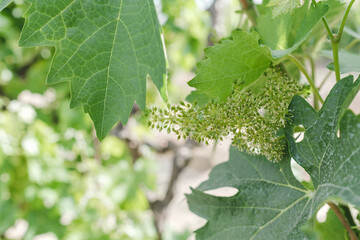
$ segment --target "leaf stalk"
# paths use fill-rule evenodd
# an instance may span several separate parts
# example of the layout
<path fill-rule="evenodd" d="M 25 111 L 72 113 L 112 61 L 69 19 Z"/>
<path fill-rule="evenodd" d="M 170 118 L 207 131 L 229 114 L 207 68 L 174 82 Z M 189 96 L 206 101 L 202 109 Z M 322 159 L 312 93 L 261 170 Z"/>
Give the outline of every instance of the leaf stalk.
<path fill-rule="evenodd" d="M 349 234 L 351 240 L 359 240 L 349 223 L 344 216 L 339 208 L 336 204 L 331 202 L 327 202 L 327 203 L 329 206 L 334 212 Z"/>
<path fill-rule="evenodd" d="M 325 17 L 322 17 L 321 19 L 329 36 L 330 40 L 333 40 L 334 38 L 333 34 L 332 33 L 331 29 Z M 312 2 L 316 7 L 317 5 L 317 4 L 316 0 L 312 0 Z"/>
<path fill-rule="evenodd" d="M 258 15 L 255 7 L 252 2 L 251 2 L 247 0 L 240 0 L 240 5 L 242 6 L 243 10 L 246 14 L 252 25 L 254 28 L 257 24 L 257 15 Z"/>
<path fill-rule="evenodd" d="M 356 0 L 351 0 L 351 1 L 348 6 L 342 20 L 338 33 L 333 35 L 333 38 L 331 38 L 331 41 L 333 53 L 334 66 L 336 78 L 337 82 L 340 81 L 340 74 L 339 55 L 339 44 L 341 40 L 346 21 L 350 12 L 351 8 L 353 5 L 355 1 Z"/>
<path fill-rule="evenodd" d="M 336 41 L 340 42 L 342 35 L 345 25 L 347 19 L 351 9 L 355 1 L 356 0 L 351 0 L 351 1 L 348 6 L 345 13 L 340 26 L 338 33 L 335 38 L 334 41 Z"/>
<path fill-rule="evenodd" d="M 339 56 L 339 42 L 335 41 L 331 41 L 332 48 L 333 54 L 334 67 L 336 79 L 337 82 L 341 81 L 340 80 L 340 73 Z"/>
<path fill-rule="evenodd" d="M 288 59 L 292 61 L 299 69 L 304 75 L 308 81 L 311 88 L 314 94 L 315 98 L 317 98 L 323 105 L 324 101 L 321 96 L 314 82 L 310 76 L 301 62 L 296 58 L 290 54 L 288 57 Z"/>

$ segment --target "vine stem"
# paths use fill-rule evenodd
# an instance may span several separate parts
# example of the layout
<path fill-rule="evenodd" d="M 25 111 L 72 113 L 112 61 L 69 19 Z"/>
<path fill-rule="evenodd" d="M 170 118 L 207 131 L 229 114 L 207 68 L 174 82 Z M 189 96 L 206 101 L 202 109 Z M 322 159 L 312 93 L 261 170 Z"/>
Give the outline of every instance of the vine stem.
<path fill-rule="evenodd" d="M 321 19 L 323 23 L 330 38 L 332 41 L 334 38 L 334 37 L 332 33 L 331 29 L 325 17 L 322 17 Z M 317 6 L 317 4 L 316 0 L 312 0 L 312 3 L 315 5 L 313 6 Z"/>
<path fill-rule="evenodd" d="M 339 46 L 345 25 L 347 19 L 351 9 L 355 1 L 356 0 L 351 0 L 351 1 L 348 6 L 341 22 L 341 24 L 337 34 L 333 34 L 325 18 L 326 17 L 322 17 L 322 21 L 330 38 L 332 47 L 333 54 L 334 66 L 335 74 L 337 82 L 340 81 L 340 75 L 339 54 Z M 317 4 L 315 0 L 312 0 L 312 3 L 316 6 Z"/>
<path fill-rule="evenodd" d="M 247 16 L 254 28 L 257 24 L 257 19 L 256 21 L 257 15 L 257 13 L 255 8 L 253 4 L 253 3 L 248 0 L 239 0 L 241 5 Z"/>
<path fill-rule="evenodd" d="M 317 98 L 323 105 L 324 101 L 321 96 L 314 82 L 310 76 L 301 62 L 296 58 L 290 54 L 289 53 L 288 57 L 299 69 L 304 75 L 308 81 L 311 87 L 316 98 Z"/>
<path fill-rule="evenodd" d="M 356 0 L 351 0 L 351 1 L 348 6 L 345 13 L 343 18 L 337 35 L 336 35 L 334 40 L 340 42 L 342 35 L 345 25 L 347 19 L 351 9 L 355 1 Z"/>
<path fill-rule="evenodd" d="M 333 55 L 334 67 L 335 72 L 336 80 L 338 83 L 340 80 L 340 73 L 339 56 L 339 41 L 332 40 L 331 42 Z"/>
<path fill-rule="evenodd" d="M 355 1 L 356 0 L 351 0 L 351 1 L 348 6 L 344 15 L 339 29 L 337 34 L 333 35 L 333 37 L 331 40 L 332 47 L 333 51 L 334 69 L 335 69 L 336 78 L 337 82 L 340 81 L 340 74 L 339 55 L 339 46 L 345 25 L 347 19 L 351 9 Z"/>
<path fill-rule="evenodd" d="M 327 203 L 329 206 L 334 212 L 349 234 L 351 240 L 359 240 L 355 233 L 346 219 L 337 205 L 331 202 L 327 202 Z"/>

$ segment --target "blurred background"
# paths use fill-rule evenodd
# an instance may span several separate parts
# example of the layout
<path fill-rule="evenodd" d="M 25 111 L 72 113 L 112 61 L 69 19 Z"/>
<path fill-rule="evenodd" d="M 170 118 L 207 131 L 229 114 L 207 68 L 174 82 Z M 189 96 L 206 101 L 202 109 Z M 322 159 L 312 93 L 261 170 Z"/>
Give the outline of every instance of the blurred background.
<path fill-rule="evenodd" d="M 201 145 L 190 140 L 177 141 L 175 136 L 149 130 L 146 126 L 146 120 L 135 105 L 131 118 L 126 126 L 117 125 L 101 143 L 97 141 L 90 118 L 82 110 L 69 108 L 70 93 L 68 84 L 44 85 L 54 49 L 45 47 L 27 49 L 18 47 L 18 41 L 24 20 L 22 16 L 28 5 L 23 0 L 16 0 L 0 14 L 0 239 L 51 240 L 61 239 L 70 240 L 128 240 L 179 240 L 194 239 L 192 232 L 206 222 L 190 212 L 186 203 L 185 194 L 190 192 L 190 186 L 195 187 L 205 179 L 213 166 L 227 159 L 228 141 L 208 146 Z M 203 49 L 231 34 L 232 30 L 239 28 L 248 31 L 251 25 L 241 8 L 240 0 L 155 0 L 164 36 L 167 51 L 169 70 L 168 76 L 170 102 L 175 104 L 184 99 L 192 90 L 185 84 L 193 77 L 197 62 L 203 58 Z M 326 79 L 321 92 L 325 97 L 335 82 L 326 67 L 330 60 L 326 58 L 330 45 L 315 30 L 309 40 L 301 47 L 313 57 L 314 62 L 303 62 L 313 69 L 319 86 Z M 348 50 L 358 54 L 360 47 L 360 14 L 352 14 L 343 42 L 344 46 L 350 46 Z M 151 106 L 165 106 L 154 86 L 149 80 L 147 103 Z M 233 189 L 222 189 L 218 194 L 225 196 L 234 194 Z M 294 67 L 291 76 L 301 78 L 300 74 Z M 340 19 L 333 18 L 330 23 L 336 25 Z M 342 11 L 344 6 L 340 4 L 337 11 Z M 320 45 L 316 43 L 318 38 L 322 38 Z M 353 105 L 354 109 L 360 106 Z"/>

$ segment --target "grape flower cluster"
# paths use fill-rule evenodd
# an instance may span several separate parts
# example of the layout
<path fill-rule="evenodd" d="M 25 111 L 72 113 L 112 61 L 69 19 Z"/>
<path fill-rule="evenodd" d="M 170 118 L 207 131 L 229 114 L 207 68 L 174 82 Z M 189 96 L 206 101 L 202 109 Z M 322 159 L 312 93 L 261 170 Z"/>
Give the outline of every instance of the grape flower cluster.
<path fill-rule="evenodd" d="M 251 88 L 245 88 L 240 84 L 234 84 L 232 93 L 223 102 L 212 100 L 204 105 L 198 105 L 196 102 L 192 104 L 182 102 L 178 105 L 168 105 L 166 110 L 155 107 L 149 109 L 147 113 L 149 117 L 148 126 L 158 129 L 160 131 L 165 130 L 169 133 L 175 133 L 179 139 L 188 137 L 194 140 L 208 144 L 218 140 L 221 141 L 226 138 L 231 138 L 234 146 L 243 151 L 244 150 L 252 154 L 261 154 L 271 161 L 280 161 L 284 154 L 286 145 L 284 136 L 280 130 L 285 127 L 288 116 L 288 107 L 293 96 L 298 95 L 305 95 L 308 91 L 308 86 L 302 86 L 295 80 L 289 78 L 274 68 L 269 68 L 264 75 L 265 82 L 263 87 L 257 91 L 252 91 Z"/>

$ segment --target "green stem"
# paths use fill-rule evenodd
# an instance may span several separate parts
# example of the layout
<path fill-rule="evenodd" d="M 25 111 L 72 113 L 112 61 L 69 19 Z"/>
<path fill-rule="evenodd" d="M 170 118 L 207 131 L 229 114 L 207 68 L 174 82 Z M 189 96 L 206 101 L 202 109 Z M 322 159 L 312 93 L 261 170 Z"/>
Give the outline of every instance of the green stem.
<path fill-rule="evenodd" d="M 355 1 L 356 0 L 351 0 L 351 1 L 348 6 L 345 13 L 340 26 L 337 36 L 335 38 L 336 41 L 340 42 L 342 36 L 343 30 L 345 26 L 346 21 L 350 12 L 351 8 Z"/>
<path fill-rule="evenodd" d="M 299 69 L 304 75 L 308 81 L 313 92 L 316 99 L 317 98 L 323 105 L 324 101 L 321 96 L 317 88 L 314 83 L 314 82 L 310 76 L 301 62 L 290 54 L 288 57 Z"/>
<path fill-rule="evenodd" d="M 325 17 L 322 17 L 321 19 L 329 36 L 331 41 L 332 39 L 333 41 L 334 37 L 333 34 L 329 25 Z M 317 4 L 316 0 L 312 0 L 312 2 L 316 7 L 317 5 Z"/>
<path fill-rule="evenodd" d="M 342 35 L 345 25 L 347 19 L 350 12 L 351 8 L 355 1 L 356 0 L 351 0 L 347 8 L 343 18 L 338 32 L 331 40 L 332 48 L 333 52 L 333 56 L 335 72 L 337 82 L 340 81 L 340 75 L 339 56 L 339 44 L 341 40 Z"/>
<path fill-rule="evenodd" d="M 335 41 L 331 41 L 333 54 L 334 67 L 336 79 L 337 82 L 341 81 L 340 80 L 340 73 L 339 56 L 339 42 Z"/>
<path fill-rule="evenodd" d="M 325 27 L 331 41 L 335 40 L 334 39 L 334 36 L 325 17 L 322 17 L 322 21 Z"/>

